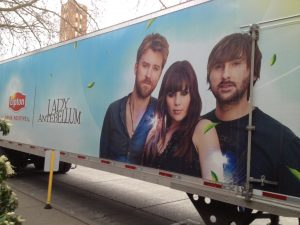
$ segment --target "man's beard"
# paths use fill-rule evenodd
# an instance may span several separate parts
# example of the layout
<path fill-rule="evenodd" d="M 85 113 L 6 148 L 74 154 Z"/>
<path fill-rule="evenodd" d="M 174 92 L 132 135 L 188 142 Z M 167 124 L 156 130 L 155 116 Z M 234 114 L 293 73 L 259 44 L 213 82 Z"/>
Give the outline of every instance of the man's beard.
<path fill-rule="evenodd" d="M 247 92 L 249 88 L 249 79 L 244 79 L 242 82 L 241 86 L 238 88 L 237 89 L 236 83 L 229 81 L 223 81 L 216 87 L 218 88 L 211 88 L 211 90 L 216 99 L 218 104 L 222 106 L 223 105 L 230 105 L 239 103 L 239 102 Z M 220 86 L 225 83 L 230 84 L 236 88 L 235 90 L 230 96 L 224 97 L 222 93 L 219 92 L 219 86 Z"/>
<path fill-rule="evenodd" d="M 141 98 L 145 98 L 149 97 L 152 93 L 155 87 L 153 87 L 151 80 L 150 80 L 146 78 L 144 80 L 138 83 L 136 80 L 135 84 L 136 90 L 137 95 Z M 142 84 L 145 83 L 151 86 L 150 88 L 144 88 L 143 89 Z"/>

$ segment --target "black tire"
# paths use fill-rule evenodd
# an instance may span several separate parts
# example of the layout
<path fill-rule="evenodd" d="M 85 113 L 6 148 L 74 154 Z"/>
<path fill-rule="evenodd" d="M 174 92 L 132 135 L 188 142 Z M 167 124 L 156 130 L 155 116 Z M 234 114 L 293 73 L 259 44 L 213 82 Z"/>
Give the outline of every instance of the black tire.
<path fill-rule="evenodd" d="M 45 158 L 43 157 L 37 156 L 33 156 L 32 159 L 32 161 L 34 165 L 35 169 L 39 170 L 43 170 L 44 168 Z"/>
<path fill-rule="evenodd" d="M 33 156 L 32 159 L 33 163 L 35 167 L 35 169 L 39 170 L 43 170 L 44 168 L 45 158 L 43 157 L 37 156 Z M 59 164 L 59 168 L 57 172 L 63 174 L 67 173 L 71 168 L 72 164 L 60 161 Z"/>
<path fill-rule="evenodd" d="M 59 164 L 59 168 L 58 173 L 64 174 L 66 173 L 71 169 L 72 165 L 71 163 L 68 163 L 60 161 Z"/>
<path fill-rule="evenodd" d="M 14 171 L 17 173 L 21 173 L 26 167 L 28 163 L 28 154 L 21 152 L 9 149 L 6 149 L 2 148 L 2 154 L 6 155 L 8 159 L 13 167 Z"/>

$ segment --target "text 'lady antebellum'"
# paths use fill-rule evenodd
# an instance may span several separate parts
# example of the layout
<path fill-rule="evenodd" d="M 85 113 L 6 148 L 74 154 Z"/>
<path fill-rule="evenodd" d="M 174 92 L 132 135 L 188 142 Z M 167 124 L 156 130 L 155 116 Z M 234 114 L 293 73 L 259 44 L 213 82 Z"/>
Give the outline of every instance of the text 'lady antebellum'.
<path fill-rule="evenodd" d="M 82 112 L 77 109 L 78 108 L 71 107 L 69 106 L 70 100 L 70 98 L 58 98 L 56 99 L 48 99 L 48 103 L 47 114 L 40 114 L 39 117 L 38 122 L 53 123 L 74 124 L 80 124 Z"/>

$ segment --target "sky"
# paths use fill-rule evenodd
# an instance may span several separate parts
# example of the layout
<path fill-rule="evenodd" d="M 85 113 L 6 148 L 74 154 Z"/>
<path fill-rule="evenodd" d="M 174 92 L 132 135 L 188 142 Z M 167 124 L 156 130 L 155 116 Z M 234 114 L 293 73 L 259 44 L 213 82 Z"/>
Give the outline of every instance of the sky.
<path fill-rule="evenodd" d="M 102 15 L 97 18 L 97 21 L 102 28 L 114 25 L 132 19 L 157 11 L 161 10 L 163 7 L 159 0 L 110 0 L 78 0 L 78 2 L 82 4 L 87 5 L 88 9 L 92 7 L 92 2 L 97 2 L 98 6 L 97 6 L 102 13 Z M 188 1 L 186 0 L 162 0 L 163 4 L 168 7 L 181 3 Z M 55 9 L 60 6 L 60 1 L 54 0 L 48 2 L 50 8 Z"/>
<path fill-rule="evenodd" d="M 136 17 L 144 15 L 162 9 L 162 5 L 160 4 L 158 0 L 147 1 L 145 0 L 140 0 L 139 6 L 137 0 L 103 0 L 104 8 L 104 12 L 103 16 L 101 20 L 103 26 L 108 26 L 132 19 Z M 177 0 L 165 0 L 164 4 L 168 7 L 177 3 L 181 1 Z M 84 2 L 84 0 L 81 1 Z M 138 4 L 138 9 L 137 7 Z"/>

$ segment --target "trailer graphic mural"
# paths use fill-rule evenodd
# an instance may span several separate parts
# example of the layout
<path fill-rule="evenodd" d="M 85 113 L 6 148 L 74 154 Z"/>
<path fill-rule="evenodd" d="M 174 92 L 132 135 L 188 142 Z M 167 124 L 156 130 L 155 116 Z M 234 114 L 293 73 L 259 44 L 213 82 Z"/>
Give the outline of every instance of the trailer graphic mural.
<path fill-rule="evenodd" d="M 254 188 L 300 197 L 300 121 L 299 87 L 300 49 L 298 42 L 300 35 L 300 1 L 293 0 L 277 4 L 275 0 L 253 1 L 230 0 L 226 1 L 209 1 L 156 17 L 122 26 L 118 29 L 109 29 L 53 47 L 0 63 L 0 116 L 12 121 L 13 127 L 10 134 L 2 139 L 74 153 L 142 166 L 239 186 L 243 186 L 248 178 Z M 251 24 L 258 24 L 258 29 L 250 33 Z M 253 74 L 253 92 L 250 97 L 251 74 Z M 247 163 L 250 163 L 250 174 L 247 174 Z M 255 56 L 252 66 L 251 56 L 252 52 Z M 256 38 L 251 35 L 257 31 Z"/>

